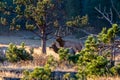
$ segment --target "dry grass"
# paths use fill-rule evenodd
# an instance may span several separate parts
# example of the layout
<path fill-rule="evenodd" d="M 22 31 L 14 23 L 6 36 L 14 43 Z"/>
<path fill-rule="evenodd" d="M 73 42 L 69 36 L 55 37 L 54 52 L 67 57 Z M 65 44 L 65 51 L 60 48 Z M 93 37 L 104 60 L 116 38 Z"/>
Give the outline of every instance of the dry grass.
<path fill-rule="evenodd" d="M 4 77 L 17 78 L 22 78 L 23 76 L 23 74 L 19 73 L 7 72 L 0 72 L 0 77 Z"/>
<path fill-rule="evenodd" d="M 55 56 L 54 57 L 54 59 L 58 60 L 59 59 L 59 55 L 53 51 L 51 50 L 47 47 L 47 54 L 41 54 L 41 48 L 39 47 L 35 47 L 34 49 L 34 53 L 33 56 L 35 58 L 31 61 L 22 61 L 15 63 L 6 62 L 2 63 L 4 64 L 0 63 L 0 68 L 10 68 L 19 69 L 17 68 L 22 69 L 32 69 L 36 67 L 41 66 L 41 67 L 45 65 L 49 55 Z M 4 48 L 2 47 L 7 48 L 8 46 L 9 45 L 1 44 L 0 44 L 0 48 Z M 29 49 L 32 47 L 30 46 L 25 46 L 26 50 L 29 51 Z M 18 44 L 17 47 L 20 47 Z"/>
<path fill-rule="evenodd" d="M 31 47 L 32 48 L 34 49 L 34 54 L 44 55 L 41 53 L 41 47 L 37 47 L 25 46 L 26 50 L 29 51 Z M 48 55 L 52 55 L 56 58 L 58 59 L 59 57 L 59 55 L 52 50 L 47 47 L 47 51 L 46 49 L 47 53 L 45 56 L 47 55 L 48 57 Z M 0 48 L 5 47 L 7 48 L 9 45 L 4 44 L 0 44 Z M 17 47 L 22 47 L 18 45 L 17 45 Z"/>
<path fill-rule="evenodd" d="M 88 78 L 88 80 L 120 80 L 120 77 L 116 76 L 112 77 L 98 77 L 92 78 Z"/>
<path fill-rule="evenodd" d="M 52 50 L 47 47 L 47 54 L 41 54 L 41 48 L 39 47 L 35 47 L 34 50 L 34 55 L 33 53 L 34 59 L 35 60 L 29 61 L 22 61 L 15 63 L 11 63 L 5 62 L 3 66 L 3 64 L 0 64 L 1 66 L 0 67 L 3 68 L 10 68 L 19 69 L 17 68 L 24 69 L 32 69 L 39 66 L 44 66 L 46 63 L 49 55 L 52 55 L 54 58 L 58 63 L 58 65 L 55 70 L 64 70 L 68 71 L 66 70 L 74 71 L 74 69 L 68 68 L 67 64 L 68 66 L 68 64 L 63 63 L 59 63 L 59 55 Z M 0 47 L 8 47 L 8 45 L 2 44 L 0 44 Z M 25 46 L 25 47 L 28 52 L 31 47 L 29 46 Z M 18 44 L 17 47 L 20 47 Z"/>
<path fill-rule="evenodd" d="M 18 78 L 22 78 L 23 76 L 23 74 L 22 73 L 18 73 L 8 72 L 0 72 L 0 77 L 5 77 Z M 115 76 L 113 77 L 101 77 L 89 78 L 86 80 L 120 80 L 120 77 L 119 76 Z"/>
<path fill-rule="evenodd" d="M 52 50 L 47 47 L 47 54 L 41 54 L 41 48 L 39 47 L 35 47 L 34 50 L 34 55 L 33 53 L 34 59 L 33 61 L 21 61 L 17 63 L 8 63 L 7 61 L 7 63 L 3 65 L 4 64 L 0 64 L 0 68 L 4 68 L 8 69 L 6 68 L 19 69 L 33 69 L 39 66 L 43 67 L 45 65 L 49 55 L 52 55 L 53 56 L 55 60 L 59 61 L 59 55 Z M 58 66 L 53 70 L 56 71 L 68 71 L 72 72 L 77 71 L 77 67 L 76 66 L 68 67 L 68 64 L 64 62 L 63 63 L 59 63 L 58 61 Z M 18 78 L 22 78 L 23 74 L 21 73 L 10 72 L 6 72 L 2 71 L 1 73 L 0 71 L 0 76 L 5 77 L 11 77 Z M 120 80 L 120 77 L 116 76 L 114 77 L 97 77 L 93 79 L 89 78 L 88 80 Z M 0 44 L 0 47 L 8 47 L 8 45 L 6 45 Z M 25 46 L 27 51 L 30 51 L 28 50 L 32 47 L 28 46 Z M 18 47 L 20 47 L 19 44 Z"/>

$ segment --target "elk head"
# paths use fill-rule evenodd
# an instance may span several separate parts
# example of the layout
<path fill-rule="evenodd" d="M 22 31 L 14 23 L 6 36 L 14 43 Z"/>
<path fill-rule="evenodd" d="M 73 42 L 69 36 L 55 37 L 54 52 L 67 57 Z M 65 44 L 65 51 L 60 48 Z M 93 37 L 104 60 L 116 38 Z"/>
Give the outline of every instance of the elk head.
<path fill-rule="evenodd" d="M 55 52 L 57 53 L 59 49 L 56 44 L 55 42 L 53 43 L 48 47 L 51 49 Z"/>

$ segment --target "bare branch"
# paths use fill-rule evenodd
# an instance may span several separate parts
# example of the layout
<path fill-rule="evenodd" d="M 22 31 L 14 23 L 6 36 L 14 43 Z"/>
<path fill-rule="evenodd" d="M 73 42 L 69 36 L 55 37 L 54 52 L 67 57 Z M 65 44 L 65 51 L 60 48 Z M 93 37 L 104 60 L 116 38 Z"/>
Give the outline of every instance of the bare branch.
<path fill-rule="evenodd" d="M 54 22 L 49 22 L 45 24 L 47 25 L 48 26 Z"/>
<path fill-rule="evenodd" d="M 35 34 L 39 37 L 41 38 L 41 35 L 40 35 L 36 32 L 34 30 L 30 30 L 31 32 Z"/>
<path fill-rule="evenodd" d="M 103 13 L 101 9 L 99 5 L 99 10 L 96 6 L 95 9 L 95 10 L 101 14 L 112 26 L 113 22 L 113 14 L 112 9 L 110 9 L 110 13 L 109 15 L 106 11 L 106 9 L 105 7 Z"/>
<path fill-rule="evenodd" d="M 115 7 L 112 0 L 111 1 L 111 3 L 112 7 L 120 19 L 120 13 L 118 11 Z"/>
<path fill-rule="evenodd" d="M 111 8 L 110 7 L 110 12 L 111 16 L 110 17 L 112 22 L 113 20 L 113 13 Z"/>
<path fill-rule="evenodd" d="M 86 31 L 87 30 L 80 29 L 80 31 L 81 31 L 88 35 L 93 34 Z"/>
<path fill-rule="evenodd" d="M 53 31 L 49 31 L 51 32 L 46 32 L 46 35 L 49 35 L 53 33 Z"/>
<path fill-rule="evenodd" d="M 54 38 L 56 37 L 52 36 L 48 38 L 45 40 L 56 39 Z"/>

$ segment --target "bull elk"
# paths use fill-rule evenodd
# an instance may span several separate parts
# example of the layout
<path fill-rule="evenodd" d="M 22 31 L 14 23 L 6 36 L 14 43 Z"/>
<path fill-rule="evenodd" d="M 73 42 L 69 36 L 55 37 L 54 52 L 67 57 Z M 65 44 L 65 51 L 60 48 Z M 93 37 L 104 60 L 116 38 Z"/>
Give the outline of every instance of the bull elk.
<path fill-rule="evenodd" d="M 70 53 L 71 51 L 72 53 L 75 52 L 73 53 L 80 52 L 82 49 L 82 44 L 78 42 L 71 41 L 67 40 L 63 40 L 62 37 L 57 37 L 55 42 L 53 43 L 52 44 L 49 48 L 52 48 L 54 51 L 55 52 L 57 53 L 59 49 L 59 48 L 63 47 L 61 48 L 68 48 Z"/>

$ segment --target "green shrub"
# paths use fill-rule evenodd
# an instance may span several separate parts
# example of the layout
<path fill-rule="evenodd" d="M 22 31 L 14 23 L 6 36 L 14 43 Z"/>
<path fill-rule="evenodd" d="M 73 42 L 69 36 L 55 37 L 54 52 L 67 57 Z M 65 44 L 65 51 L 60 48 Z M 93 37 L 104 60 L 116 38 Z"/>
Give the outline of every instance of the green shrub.
<path fill-rule="evenodd" d="M 54 56 L 50 55 L 49 57 L 48 55 L 47 64 L 48 64 L 52 67 L 56 67 L 57 66 L 57 62 L 54 58 Z"/>
<path fill-rule="evenodd" d="M 92 60 L 91 62 L 86 65 L 86 73 L 89 75 L 96 75 L 101 76 L 106 75 L 107 71 L 106 67 L 108 62 L 107 59 L 102 56 L 97 56 L 97 58 Z"/>
<path fill-rule="evenodd" d="M 0 62 L 4 62 L 6 59 L 6 57 L 1 55 L 0 56 Z"/>
<path fill-rule="evenodd" d="M 68 61 L 69 61 L 76 64 L 79 58 L 80 54 L 77 54 L 73 55 L 69 55 L 68 57 Z"/>
<path fill-rule="evenodd" d="M 70 80 L 70 73 L 67 73 L 63 75 L 63 80 Z"/>
<path fill-rule="evenodd" d="M 120 75 L 120 63 L 119 65 L 113 66 L 110 70 L 110 72 L 114 75 Z"/>
<path fill-rule="evenodd" d="M 69 50 L 67 49 L 61 48 L 61 50 L 60 48 L 58 52 L 59 54 L 60 60 L 63 61 L 68 59 L 69 55 L 68 52 L 69 54 Z"/>
<path fill-rule="evenodd" d="M 109 62 L 109 60 L 107 60 L 107 58 L 103 56 L 101 56 L 97 54 L 96 54 L 93 52 L 89 51 L 85 49 L 83 50 L 78 54 L 80 54 L 78 62 L 78 69 L 79 67 L 78 71 L 77 75 L 76 75 L 78 79 L 84 79 L 88 77 L 89 75 L 89 77 L 96 76 L 102 76 L 110 74 L 109 73 L 109 68 L 107 68 L 107 66 Z"/>
<path fill-rule="evenodd" d="M 69 54 L 69 49 L 66 49 L 62 48 L 58 51 L 59 55 L 61 61 L 65 61 L 65 60 L 76 64 L 79 58 L 80 54 L 74 54 L 76 55 Z"/>
<path fill-rule="evenodd" d="M 24 46 L 26 45 L 23 43 L 21 43 L 21 47 L 19 48 L 14 44 L 10 43 L 8 48 L 6 52 L 6 59 L 7 57 L 8 61 L 13 62 L 17 62 L 21 60 L 33 60 L 33 57 L 31 53 L 30 55 L 31 51 L 30 53 L 26 51 Z"/>
<path fill-rule="evenodd" d="M 45 67 L 41 68 L 42 67 L 35 68 L 32 72 L 26 71 L 24 72 L 24 76 L 22 80 L 51 80 L 50 76 L 51 74 L 51 68 L 50 70 L 49 65 L 45 65 Z"/>

